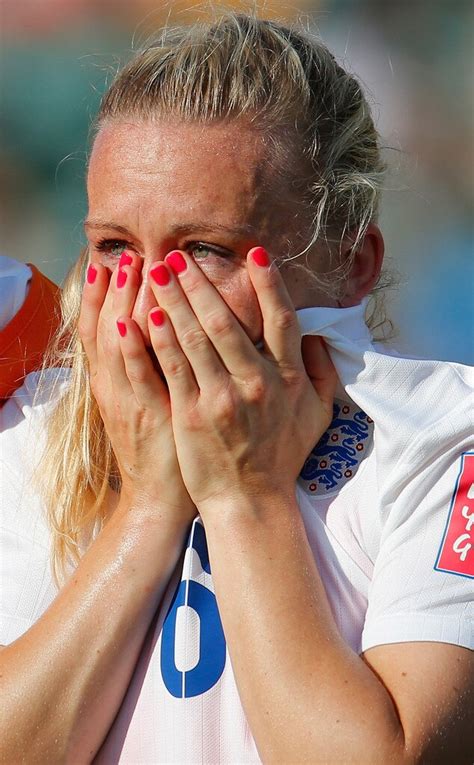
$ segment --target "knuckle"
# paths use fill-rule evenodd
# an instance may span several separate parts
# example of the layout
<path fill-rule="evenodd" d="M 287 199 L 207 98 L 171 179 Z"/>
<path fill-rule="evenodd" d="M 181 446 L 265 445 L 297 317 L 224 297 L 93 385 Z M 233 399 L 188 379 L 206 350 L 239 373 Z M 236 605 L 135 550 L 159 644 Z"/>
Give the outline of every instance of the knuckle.
<path fill-rule="evenodd" d="M 236 403 L 230 395 L 226 394 L 221 394 L 217 399 L 215 406 L 215 415 L 216 421 L 223 425 L 229 425 L 235 422 L 237 410 Z"/>
<path fill-rule="evenodd" d="M 200 288 L 202 283 L 201 279 L 195 276 L 188 275 L 186 281 L 185 288 L 186 294 L 192 295 Z"/>
<path fill-rule="evenodd" d="M 291 329 L 296 326 L 296 315 L 294 311 L 290 307 L 286 306 L 280 306 L 274 313 L 273 321 L 276 328 L 280 330 L 287 330 Z"/>
<path fill-rule="evenodd" d="M 249 403 L 261 403 L 265 399 L 267 392 L 267 383 L 262 374 L 257 374 L 247 381 L 246 388 L 246 398 Z"/>
<path fill-rule="evenodd" d="M 143 367 L 144 357 L 144 353 L 142 349 L 138 346 L 132 344 L 124 346 L 121 352 L 128 363 L 132 364 L 135 366 L 139 365 Z"/>
<path fill-rule="evenodd" d="M 134 365 L 132 366 L 127 366 L 127 376 L 129 380 L 132 384 L 142 385 L 145 384 L 148 378 L 148 373 L 144 366 L 140 365 Z"/>
<path fill-rule="evenodd" d="M 174 377 L 178 378 L 183 376 L 187 370 L 187 361 L 183 358 L 176 356 L 170 356 L 160 361 L 165 376 Z"/>
<path fill-rule="evenodd" d="M 307 376 L 305 371 L 299 368 L 287 365 L 285 367 L 281 367 L 281 377 L 283 382 L 286 387 L 298 390 L 304 387 L 307 381 Z"/>
<path fill-rule="evenodd" d="M 161 303 L 165 309 L 172 308 L 170 309 L 176 308 L 180 308 L 183 304 L 183 297 L 181 293 L 177 290 L 170 290 L 166 295 L 166 302 Z"/>
<path fill-rule="evenodd" d="M 207 317 L 206 323 L 209 331 L 213 336 L 218 337 L 224 335 L 230 334 L 233 329 L 234 323 L 233 319 L 230 314 L 219 311 L 212 313 Z"/>
<path fill-rule="evenodd" d="M 185 350 L 194 351 L 202 349 L 207 343 L 208 339 L 203 329 L 199 327 L 194 327 L 183 332 L 180 338 L 180 343 L 184 351 Z"/>

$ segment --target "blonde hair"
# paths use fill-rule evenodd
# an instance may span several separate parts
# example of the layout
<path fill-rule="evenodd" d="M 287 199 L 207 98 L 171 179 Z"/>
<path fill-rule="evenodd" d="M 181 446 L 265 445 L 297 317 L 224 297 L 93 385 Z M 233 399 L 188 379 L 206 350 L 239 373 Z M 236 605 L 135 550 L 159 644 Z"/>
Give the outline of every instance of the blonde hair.
<path fill-rule="evenodd" d="M 336 266 L 328 275 L 310 275 L 333 296 L 338 294 L 369 223 L 376 220 L 384 168 L 370 109 L 358 81 L 338 64 L 334 57 L 319 39 L 300 29 L 229 11 L 212 23 L 197 23 L 184 27 L 166 29 L 159 38 L 134 55 L 130 62 L 120 71 L 103 98 L 95 126 L 97 130 L 107 122 L 130 116 L 148 119 L 175 117 L 182 121 L 205 123 L 245 118 L 253 129 L 262 131 L 271 145 L 274 168 L 286 181 L 304 211 L 310 234 L 302 251 L 285 255 L 286 260 L 299 258 L 296 267 L 309 268 L 300 257 L 325 242 L 330 254 L 349 232 L 355 241 L 348 258 L 336 257 Z M 44 366 L 71 366 L 70 384 L 50 417 L 46 452 L 42 464 L 42 486 L 53 534 L 53 564 L 58 580 L 68 561 L 75 563 L 105 521 L 105 497 L 110 486 L 120 487 L 117 464 L 96 403 L 90 389 L 87 360 L 77 332 L 83 274 L 88 255 L 85 251 L 65 282 L 62 298 L 63 325 Z"/>

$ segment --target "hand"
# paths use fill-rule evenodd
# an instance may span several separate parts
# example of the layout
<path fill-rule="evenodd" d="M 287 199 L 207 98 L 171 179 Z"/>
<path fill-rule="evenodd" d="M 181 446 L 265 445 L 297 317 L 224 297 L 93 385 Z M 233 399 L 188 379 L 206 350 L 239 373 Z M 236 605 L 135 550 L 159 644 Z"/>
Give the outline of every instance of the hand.
<path fill-rule="evenodd" d="M 301 354 L 301 337 L 296 315 L 279 271 L 269 265 L 257 265 L 267 255 L 260 247 L 248 252 L 247 263 L 249 275 L 257 296 L 263 319 L 264 348 L 261 352 L 256 348 L 216 290 L 190 256 L 183 252 L 170 253 L 163 263 L 155 264 L 150 271 L 162 285 L 152 281 L 152 288 L 161 310 L 162 324 L 158 328 L 150 323 L 151 341 L 169 387 L 174 437 L 182 476 L 189 493 L 201 514 L 210 506 L 222 505 L 224 499 L 283 492 L 286 496 L 294 496 L 295 482 L 306 457 L 331 421 L 336 374 L 322 340 L 317 339 L 311 347 L 310 364 L 311 380 L 306 371 Z"/>
<path fill-rule="evenodd" d="M 170 510 L 174 517 L 186 524 L 192 520 L 196 511 L 182 480 L 176 455 L 171 424 L 171 411 L 168 391 L 147 350 L 140 329 L 130 317 L 141 279 L 141 259 L 135 254 L 126 254 L 110 278 L 107 268 L 100 264 L 90 266 L 84 289 L 78 328 L 89 363 L 91 387 L 112 445 L 122 479 L 121 498 L 133 506 L 159 507 L 161 512 Z"/>

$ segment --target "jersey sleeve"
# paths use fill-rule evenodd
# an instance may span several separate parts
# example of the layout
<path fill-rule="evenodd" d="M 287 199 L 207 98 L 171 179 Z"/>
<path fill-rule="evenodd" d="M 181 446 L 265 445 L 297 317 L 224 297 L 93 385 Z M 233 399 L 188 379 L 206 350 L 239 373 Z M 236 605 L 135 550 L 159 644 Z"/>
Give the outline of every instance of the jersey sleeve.
<path fill-rule="evenodd" d="M 38 380 L 38 372 L 27 376 L 22 387 L 16 391 L 0 410 L 0 644 L 7 645 L 26 631 L 42 614 L 57 594 L 50 563 L 50 537 L 43 504 L 34 485 L 34 474 L 44 442 L 47 406 L 33 402 Z"/>
<path fill-rule="evenodd" d="M 33 265 L 17 264 L 0 272 L 0 286 L 3 282 L 3 291 L 8 290 L 13 298 L 9 303 L 7 311 L 1 311 L 0 340 L 0 403 L 19 387 L 27 374 L 41 367 L 44 355 L 51 338 L 59 326 L 60 314 L 60 289 Z"/>
<path fill-rule="evenodd" d="M 472 440 L 472 417 L 469 403 L 472 399 L 468 397 L 426 433 L 421 433 L 407 449 L 403 462 L 398 468 L 399 490 L 386 511 L 386 517 L 368 596 L 368 606 L 362 638 L 362 651 L 377 645 L 400 642 L 423 641 L 446 642 L 474 649 L 473 615 L 474 589 L 474 450 Z"/>
<path fill-rule="evenodd" d="M 32 278 L 32 272 L 28 265 L 0 254 L 0 332 L 4 329 L 18 312 L 23 304 L 27 295 L 29 283 Z"/>

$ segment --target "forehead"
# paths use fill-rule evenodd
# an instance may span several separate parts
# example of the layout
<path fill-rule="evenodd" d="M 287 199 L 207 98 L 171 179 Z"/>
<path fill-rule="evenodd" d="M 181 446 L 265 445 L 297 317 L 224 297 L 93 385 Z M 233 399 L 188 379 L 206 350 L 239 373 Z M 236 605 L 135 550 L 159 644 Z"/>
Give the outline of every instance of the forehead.
<path fill-rule="evenodd" d="M 95 140 L 89 164 L 88 189 L 90 207 L 100 207 L 104 215 L 116 209 L 131 212 L 133 207 L 139 205 L 141 213 L 155 212 L 159 200 L 160 210 L 175 214 L 184 207 L 200 217 L 219 214 L 228 220 L 245 218 L 249 224 L 260 223 L 271 216 L 273 204 L 271 192 L 273 175 L 267 144 L 263 135 L 239 123 L 205 125 L 157 122 L 123 121 L 109 124 L 101 128 Z"/>

